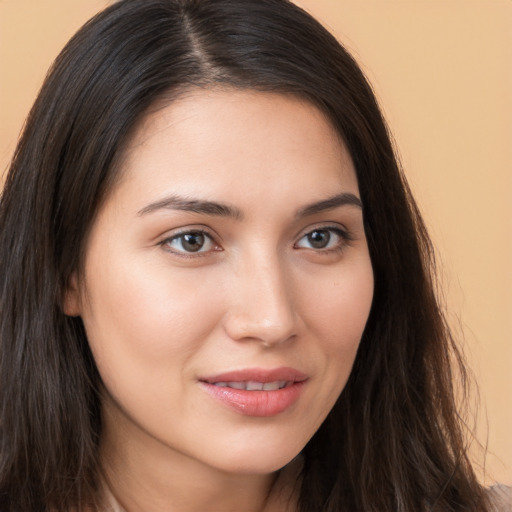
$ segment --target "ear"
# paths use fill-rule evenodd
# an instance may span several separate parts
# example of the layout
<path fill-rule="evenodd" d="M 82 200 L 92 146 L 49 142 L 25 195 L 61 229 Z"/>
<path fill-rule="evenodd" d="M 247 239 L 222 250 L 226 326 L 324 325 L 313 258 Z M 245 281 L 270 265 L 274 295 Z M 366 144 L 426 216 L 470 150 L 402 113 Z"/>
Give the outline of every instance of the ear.
<path fill-rule="evenodd" d="M 77 273 L 73 272 L 63 292 L 62 305 L 62 310 L 66 316 L 80 316 L 81 312 L 81 307 Z"/>

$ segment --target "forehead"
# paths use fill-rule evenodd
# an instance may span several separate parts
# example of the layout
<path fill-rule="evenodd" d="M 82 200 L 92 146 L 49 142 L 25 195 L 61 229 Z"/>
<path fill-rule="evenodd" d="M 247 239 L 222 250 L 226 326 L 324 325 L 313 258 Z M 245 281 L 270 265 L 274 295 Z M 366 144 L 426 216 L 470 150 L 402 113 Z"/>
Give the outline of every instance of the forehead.
<path fill-rule="evenodd" d="M 226 89 L 195 89 L 186 92 L 173 102 L 155 106 L 136 127 L 126 146 L 120 163 L 121 183 L 129 179 L 140 191 L 145 190 L 158 194 L 160 189 L 178 189 L 179 193 L 196 197 L 206 194 L 216 196 L 232 195 L 240 199 L 261 192 L 267 195 L 288 190 L 306 194 L 313 188 L 321 195 L 332 195 L 332 187 L 338 184 L 348 191 L 357 193 L 357 181 L 351 158 L 340 137 L 326 116 L 311 103 L 296 97 L 272 93 Z"/>

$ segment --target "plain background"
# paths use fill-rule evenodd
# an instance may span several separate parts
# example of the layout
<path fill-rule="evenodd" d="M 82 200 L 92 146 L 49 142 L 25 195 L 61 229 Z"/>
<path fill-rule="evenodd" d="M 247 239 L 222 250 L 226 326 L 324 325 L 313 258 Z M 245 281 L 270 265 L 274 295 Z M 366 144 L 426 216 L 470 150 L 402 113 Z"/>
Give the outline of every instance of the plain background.
<path fill-rule="evenodd" d="M 395 138 L 407 176 L 428 224 L 440 257 L 440 273 L 451 322 L 463 340 L 466 354 L 479 384 L 481 403 L 478 419 L 478 437 L 488 449 L 485 480 L 512 484 L 512 274 L 512 118 L 512 0 L 296 0 L 299 4 L 323 22 L 347 47 L 361 64 L 374 87 Z M 2 175 L 13 152 L 20 129 L 50 64 L 70 36 L 92 15 L 111 2 L 107 0 L 0 0 L 0 170 Z M 483 467 L 483 458 L 475 451 L 476 462 Z"/>

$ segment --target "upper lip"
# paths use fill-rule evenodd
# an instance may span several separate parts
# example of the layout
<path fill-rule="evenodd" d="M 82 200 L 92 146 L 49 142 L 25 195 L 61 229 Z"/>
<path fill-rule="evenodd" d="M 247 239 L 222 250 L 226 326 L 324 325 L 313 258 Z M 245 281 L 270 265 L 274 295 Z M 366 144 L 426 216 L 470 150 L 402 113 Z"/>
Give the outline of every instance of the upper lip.
<path fill-rule="evenodd" d="M 199 380 L 208 383 L 213 384 L 217 382 L 240 382 L 249 381 L 265 383 L 278 381 L 297 382 L 301 382 L 307 380 L 307 375 L 300 371 L 290 367 L 281 367 L 272 369 L 252 368 L 230 371 L 223 373 L 200 378 Z"/>

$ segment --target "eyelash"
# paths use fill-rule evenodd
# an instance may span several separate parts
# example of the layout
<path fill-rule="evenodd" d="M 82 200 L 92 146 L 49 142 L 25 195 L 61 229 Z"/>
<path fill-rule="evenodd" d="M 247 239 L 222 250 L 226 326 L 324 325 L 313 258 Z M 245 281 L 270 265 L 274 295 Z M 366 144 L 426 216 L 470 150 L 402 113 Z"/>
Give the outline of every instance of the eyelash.
<path fill-rule="evenodd" d="M 316 233 L 320 233 L 324 232 L 329 233 L 328 243 L 331 243 L 332 234 L 335 234 L 339 239 L 335 246 L 327 248 L 303 248 L 312 250 L 318 253 L 327 254 L 335 252 L 339 253 L 354 239 L 348 231 L 337 226 L 319 226 L 304 233 L 294 247 L 299 248 L 298 243 L 302 240 Z"/>
<path fill-rule="evenodd" d="M 216 242 L 212 235 L 206 231 L 201 229 L 190 229 L 166 238 L 159 243 L 166 251 L 183 258 L 195 258 L 205 256 L 212 252 L 220 252 L 223 250 Z M 320 226 L 305 232 L 294 245 L 294 249 L 304 249 L 311 250 L 317 253 L 326 254 L 337 252 L 341 252 L 353 239 L 350 233 L 346 230 L 342 229 L 338 226 Z M 325 233 L 329 234 L 328 244 L 331 242 L 332 234 L 339 238 L 334 247 L 325 248 L 305 247 L 300 247 L 298 244 L 304 239 L 316 233 Z M 187 235 L 191 235 L 204 237 L 205 243 L 211 244 L 211 248 L 204 250 L 202 245 L 197 251 L 187 251 L 183 249 L 183 244 L 184 240 Z M 171 248 L 171 244 L 175 242 L 179 242 L 183 250 L 176 250 L 176 248 Z"/>
<path fill-rule="evenodd" d="M 161 241 L 160 244 L 165 250 L 179 257 L 188 258 L 195 258 L 204 256 L 213 251 L 218 252 L 222 251 L 222 249 L 215 241 L 211 234 L 204 230 L 198 229 L 192 229 L 175 234 Z M 211 244 L 212 248 L 208 250 L 203 250 L 202 246 L 196 251 L 177 250 L 170 247 L 170 244 L 176 241 L 181 241 L 182 248 L 183 246 L 184 238 L 188 235 L 201 236 L 205 238 L 205 243 Z"/>

